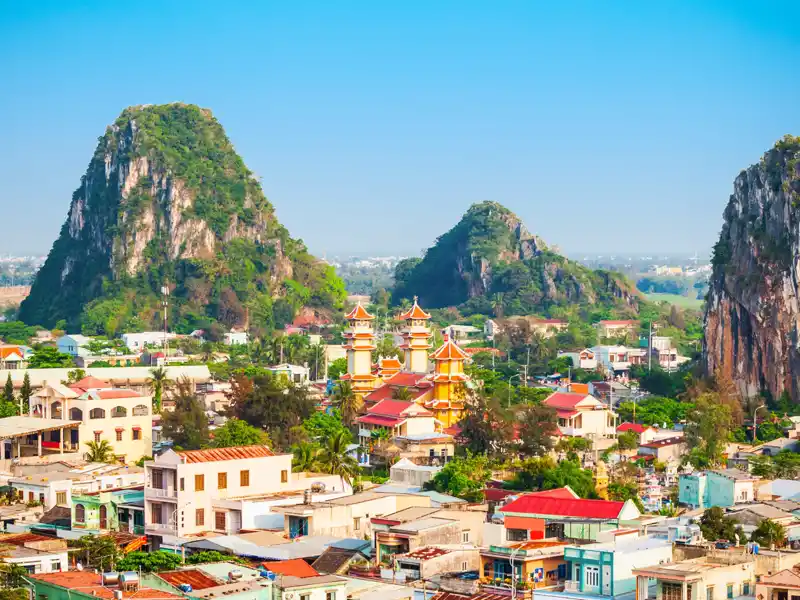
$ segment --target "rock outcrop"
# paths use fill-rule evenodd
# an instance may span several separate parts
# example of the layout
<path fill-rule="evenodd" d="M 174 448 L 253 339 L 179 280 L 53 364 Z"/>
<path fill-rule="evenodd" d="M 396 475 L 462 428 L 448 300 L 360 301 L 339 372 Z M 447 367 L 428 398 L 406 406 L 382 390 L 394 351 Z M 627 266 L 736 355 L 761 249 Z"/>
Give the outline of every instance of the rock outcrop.
<path fill-rule="evenodd" d="M 78 189 L 74 193 L 65 224 L 21 309 L 21 319 L 50 327 L 63 320 L 69 327 L 110 335 L 124 329 L 139 329 L 154 326 L 159 309 L 161 285 L 170 287 L 173 324 L 182 328 L 239 327 L 268 330 L 288 320 L 306 303 L 319 310 L 340 308 L 344 287 L 330 268 L 311 257 L 301 242 L 292 239 L 278 221 L 256 178 L 245 166 L 219 124 L 207 109 L 179 103 L 159 106 L 139 106 L 126 109 L 102 137 Z"/>
<path fill-rule="evenodd" d="M 731 377 L 748 396 L 766 390 L 776 398 L 786 390 L 796 402 L 800 399 L 800 311 L 798 307 L 800 263 L 800 138 L 787 136 L 766 153 L 760 162 L 741 172 L 734 182 L 734 189 L 724 213 L 723 227 L 712 258 L 713 268 L 706 308 L 704 356 L 709 373 L 721 372 Z"/>

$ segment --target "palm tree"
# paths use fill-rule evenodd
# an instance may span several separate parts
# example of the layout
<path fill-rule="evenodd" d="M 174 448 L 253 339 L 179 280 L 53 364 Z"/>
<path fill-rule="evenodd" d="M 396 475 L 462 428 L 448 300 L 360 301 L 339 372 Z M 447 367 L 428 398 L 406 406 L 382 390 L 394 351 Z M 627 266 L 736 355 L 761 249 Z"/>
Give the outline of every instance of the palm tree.
<path fill-rule="evenodd" d="M 397 387 L 392 392 L 392 399 L 400 401 L 411 401 L 413 396 L 410 390 L 406 387 Z"/>
<path fill-rule="evenodd" d="M 168 377 L 166 368 L 158 366 L 150 370 L 150 376 L 147 381 L 147 384 L 153 393 L 153 412 L 160 412 L 162 407 L 162 402 L 163 392 L 169 388 L 172 382 Z"/>
<path fill-rule="evenodd" d="M 293 448 L 292 470 L 296 472 L 312 472 L 319 468 L 319 447 L 313 443 L 303 442 Z"/>
<path fill-rule="evenodd" d="M 319 462 L 320 466 L 324 472 L 339 476 L 343 483 L 352 484 L 352 481 L 356 478 L 360 471 L 357 460 L 348 452 L 348 447 L 351 442 L 351 438 L 348 432 L 340 430 L 327 440 L 320 453 Z"/>
<path fill-rule="evenodd" d="M 495 317 L 500 318 L 503 316 L 504 300 L 504 296 L 503 292 L 498 292 L 493 295 L 491 302 L 491 306 L 493 310 Z"/>
<path fill-rule="evenodd" d="M 86 453 L 86 460 L 90 462 L 107 463 L 113 463 L 117 462 L 113 446 L 106 440 L 99 441 L 101 442 L 89 441 L 86 444 L 90 450 Z"/>
<path fill-rule="evenodd" d="M 333 395 L 332 402 L 335 408 L 339 409 L 343 422 L 348 426 L 352 426 L 363 405 L 363 400 L 355 394 L 350 383 L 346 381 L 339 383 L 337 388 Z"/>

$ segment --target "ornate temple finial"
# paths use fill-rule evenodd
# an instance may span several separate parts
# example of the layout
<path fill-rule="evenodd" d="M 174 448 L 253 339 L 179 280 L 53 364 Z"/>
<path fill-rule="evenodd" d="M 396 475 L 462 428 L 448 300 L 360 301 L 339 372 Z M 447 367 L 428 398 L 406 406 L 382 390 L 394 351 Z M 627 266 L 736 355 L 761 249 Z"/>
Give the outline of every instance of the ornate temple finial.
<path fill-rule="evenodd" d="M 417 304 L 418 302 L 418 296 L 416 295 L 413 296 L 414 304 Z"/>

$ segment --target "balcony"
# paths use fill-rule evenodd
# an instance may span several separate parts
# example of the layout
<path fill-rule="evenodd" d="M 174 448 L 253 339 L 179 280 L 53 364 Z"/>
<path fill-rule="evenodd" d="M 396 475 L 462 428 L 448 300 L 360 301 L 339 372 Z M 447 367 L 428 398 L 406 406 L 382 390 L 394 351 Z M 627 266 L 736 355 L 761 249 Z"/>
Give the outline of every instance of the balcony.
<path fill-rule="evenodd" d="M 149 535 L 168 535 L 177 536 L 177 530 L 175 526 L 168 524 L 163 524 L 152 523 L 145 525 L 145 533 Z"/>
<path fill-rule="evenodd" d="M 564 592 L 580 593 L 580 588 L 579 581 L 575 580 L 568 580 L 564 582 Z"/>
<path fill-rule="evenodd" d="M 145 490 L 145 496 L 149 498 L 155 498 L 173 500 L 177 500 L 177 490 L 174 488 L 168 488 L 166 489 L 162 488 L 146 487 Z"/>

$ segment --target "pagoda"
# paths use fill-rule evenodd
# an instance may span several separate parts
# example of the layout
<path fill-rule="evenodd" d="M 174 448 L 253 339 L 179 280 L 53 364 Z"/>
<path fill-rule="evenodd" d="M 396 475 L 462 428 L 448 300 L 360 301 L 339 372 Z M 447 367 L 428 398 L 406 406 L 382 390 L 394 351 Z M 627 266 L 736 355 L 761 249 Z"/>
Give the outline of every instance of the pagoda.
<path fill-rule="evenodd" d="M 341 376 L 342 380 L 351 382 L 352 390 L 357 397 L 361 398 L 374 389 L 377 377 L 372 370 L 372 351 L 376 349 L 375 336 L 373 326 L 374 316 L 369 314 L 359 302 L 354 309 L 344 316 L 348 323 L 348 327 L 343 333 L 347 362 L 347 372 Z"/>
<path fill-rule="evenodd" d="M 465 386 L 469 378 L 464 372 L 464 361 L 469 357 L 454 341 L 445 336 L 444 343 L 430 356 L 435 364 L 433 376 L 433 394 L 431 399 L 425 403 L 426 408 L 432 411 L 445 428 L 452 426 L 459 422 L 463 415 L 465 395 Z"/>
<path fill-rule="evenodd" d="M 428 353 L 431 347 L 432 334 L 429 327 L 431 315 L 423 310 L 419 305 L 417 296 L 414 296 L 414 302 L 411 308 L 399 316 L 399 319 L 405 321 L 405 325 L 401 332 L 403 343 L 400 347 L 404 354 L 404 371 L 412 373 L 425 373 L 429 372 Z"/>

